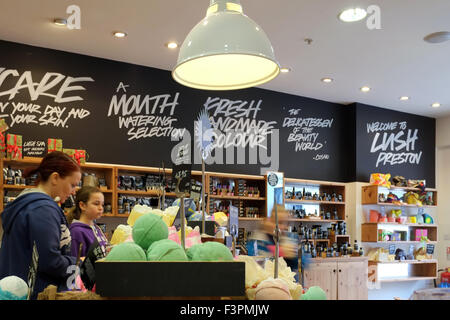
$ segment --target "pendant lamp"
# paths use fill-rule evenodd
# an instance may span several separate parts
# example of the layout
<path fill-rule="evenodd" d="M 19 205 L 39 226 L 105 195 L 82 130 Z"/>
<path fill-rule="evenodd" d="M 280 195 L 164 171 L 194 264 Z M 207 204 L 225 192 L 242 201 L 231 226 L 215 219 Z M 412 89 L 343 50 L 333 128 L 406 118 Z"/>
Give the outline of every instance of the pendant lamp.
<path fill-rule="evenodd" d="M 243 13 L 239 0 L 210 0 L 210 4 L 205 18 L 198 23 L 189 33 L 180 48 L 177 64 L 172 72 L 173 79 L 183 85 L 194 88 L 208 90 L 230 90 L 246 88 L 259 85 L 274 79 L 280 73 L 280 67 L 275 58 L 273 47 L 263 30 L 252 20 Z"/>

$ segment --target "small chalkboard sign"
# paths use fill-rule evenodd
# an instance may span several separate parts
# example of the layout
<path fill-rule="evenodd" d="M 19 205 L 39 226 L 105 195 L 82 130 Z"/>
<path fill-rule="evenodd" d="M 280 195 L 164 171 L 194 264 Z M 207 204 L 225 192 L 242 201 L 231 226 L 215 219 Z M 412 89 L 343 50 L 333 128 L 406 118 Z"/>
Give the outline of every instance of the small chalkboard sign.
<path fill-rule="evenodd" d="M 391 255 L 395 254 L 396 248 L 394 244 L 390 244 L 392 245 L 389 245 L 389 254 Z"/>
<path fill-rule="evenodd" d="M 431 254 L 430 255 L 434 254 L 435 246 L 436 245 L 431 244 L 427 244 L 426 250 L 427 254 Z"/>
<path fill-rule="evenodd" d="M 237 238 L 238 234 L 238 227 L 239 223 L 238 221 L 239 211 L 238 207 L 237 207 L 230 205 L 229 210 L 230 210 L 229 219 L 229 232 L 231 236 Z"/>
<path fill-rule="evenodd" d="M 194 180 L 192 180 L 191 183 L 190 194 L 190 198 L 191 198 L 195 201 L 199 201 L 201 197 L 202 187 L 201 183 L 197 182 Z"/>
<path fill-rule="evenodd" d="M 99 243 L 96 239 L 95 242 L 90 246 L 87 254 L 85 258 L 80 267 L 80 276 L 86 289 L 91 290 L 94 286 L 96 282 L 95 267 L 95 262 L 100 259 L 105 258 L 106 254 L 99 244 Z"/>
<path fill-rule="evenodd" d="M 36 141 L 32 140 L 34 141 L 24 141 L 22 145 L 23 151 L 23 156 L 30 157 L 43 157 L 47 154 L 48 150 L 47 149 L 47 145 L 46 141 Z"/>
<path fill-rule="evenodd" d="M 176 185 L 175 192 L 178 197 L 185 195 L 189 196 L 190 195 L 191 179 L 191 165 L 182 164 L 180 165 L 175 165 L 173 169 L 173 177 L 176 181 Z"/>

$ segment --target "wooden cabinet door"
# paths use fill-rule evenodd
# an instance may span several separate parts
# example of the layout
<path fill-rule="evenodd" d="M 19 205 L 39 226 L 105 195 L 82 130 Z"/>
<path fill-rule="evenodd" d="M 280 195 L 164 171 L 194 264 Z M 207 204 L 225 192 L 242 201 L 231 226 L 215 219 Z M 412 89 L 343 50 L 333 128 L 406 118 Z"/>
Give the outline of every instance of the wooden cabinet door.
<path fill-rule="evenodd" d="M 326 262 L 324 263 L 311 263 L 304 271 L 304 287 L 308 288 L 314 286 L 318 286 L 323 289 L 326 293 L 328 300 L 337 300 L 337 262 Z"/>
<path fill-rule="evenodd" d="M 368 267 L 367 262 L 361 261 L 356 261 L 354 262 L 338 262 L 337 265 L 338 270 L 337 275 L 337 300 L 368 300 Z"/>

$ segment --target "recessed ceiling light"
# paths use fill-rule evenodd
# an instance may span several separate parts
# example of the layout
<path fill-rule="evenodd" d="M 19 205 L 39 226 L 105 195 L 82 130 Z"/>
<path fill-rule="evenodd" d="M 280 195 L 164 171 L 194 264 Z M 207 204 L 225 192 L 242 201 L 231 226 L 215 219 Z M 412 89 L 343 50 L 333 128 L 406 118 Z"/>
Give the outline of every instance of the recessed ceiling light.
<path fill-rule="evenodd" d="M 341 21 L 348 22 L 355 22 L 363 19 L 367 16 L 367 12 L 363 9 L 359 8 L 350 8 L 352 9 L 348 9 L 340 13 L 339 18 Z"/>
<path fill-rule="evenodd" d="M 437 108 L 441 106 L 441 104 L 437 102 L 435 104 L 434 102 L 431 106 L 434 108 Z"/>
<path fill-rule="evenodd" d="M 407 96 L 403 96 L 399 98 L 401 99 L 400 100 L 404 101 L 409 100 L 409 97 Z"/>
<path fill-rule="evenodd" d="M 363 92 L 368 92 L 372 89 L 370 87 L 366 86 L 362 87 L 359 89 Z"/>
<path fill-rule="evenodd" d="M 450 40 L 450 32 L 446 31 L 441 31 L 443 32 L 438 32 L 430 34 L 425 37 L 424 38 L 425 41 L 431 43 L 441 43 Z"/>
<path fill-rule="evenodd" d="M 290 68 L 284 67 L 285 68 L 280 68 L 280 72 L 284 73 L 288 73 L 292 70 Z"/>
<path fill-rule="evenodd" d="M 57 19 L 54 19 L 53 23 L 56 25 L 61 26 L 66 26 L 67 24 L 67 20 L 65 19 L 59 18 L 55 18 Z"/>
<path fill-rule="evenodd" d="M 322 78 L 321 81 L 325 83 L 330 83 L 334 80 L 331 78 Z"/>
<path fill-rule="evenodd" d="M 176 49 L 178 46 L 179 45 L 175 42 L 168 42 L 167 44 L 166 42 L 166 47 L 170 49 Z"/>
<path fill-rule="evenodd" d="M 127 33 L 118 31 L 116 32 L 114 32 L 113 35 L 117 38 L 123 38 L 127 36 Z"/>

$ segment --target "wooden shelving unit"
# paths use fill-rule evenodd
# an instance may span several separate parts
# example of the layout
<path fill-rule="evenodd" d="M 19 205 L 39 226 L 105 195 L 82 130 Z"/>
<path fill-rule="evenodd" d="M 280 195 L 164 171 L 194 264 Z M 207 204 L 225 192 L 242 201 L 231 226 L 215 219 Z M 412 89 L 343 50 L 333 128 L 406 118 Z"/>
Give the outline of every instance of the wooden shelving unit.
<path fill-rule="evenodd" d="M 297 223 L 318 224 L 327 224 L 345 222 L 347 218 L 345 208 L 346 203 L 345 198 L 346 184 L 337 182 L 285 178 L 283 194 L 285 206 L 312 205 L 317 207 L 317 214 L 322 211 L 331 213 L 335 210 L 337 211 L 339 219 L 334 219 L 298 218 L 292 217 L 287 220 L 290 222 Z M 342 196 L 342 201 L 311 200 L 291 198 L 286 198 L 287 191 L 295 191 L 292 196 L 296 198 L 296 192 L 303 190 L 304 187 L 306 192 L 309 190 L 315 190 L 310 193 L 316 193 L 320 196 L 324 193 L 331 194 L 335 193 Z M 327 239 L 310 239 L 314 244 L 321 242 L 326 242 L 328 246 L 335 242 L 339 244 L 347 242 L 350 244 L 350 235 L 340 235 L 330 234 Z"/>
<path fill-rule="evenodd" d="M 267 217 L 266 208 L 266 198 L 265 177 L 256 175 L 246 175 L 234 174 L 211 172 L 207 172 L 205 179 L 206 183 L 205 190 L 207 197 L 206 209 L 209 214 L 212 214 L 213 203 L 227 207 L 231 201 L 233 205 L 239 208 L 239 221 L 260 221 Z M 242 190 L 239 190 L 239 182 L 245 183 L 247 188 L 252 188 L 259 191 L 259 196 L 249 196 L 244 194 Z M 247 217 L 244 209 L 248 207 L 257 208 L 259 213 L 258 217 Z M 214 189 L 217 189 L 219 185 L 222 186 L 227 186 L 228 190 L 227 193 L 231 191 L 232 195 L 224 194 L 220 194 L 213 193 Z"/>
<path fill-rule="evenodd" d="M 416 245 L 431 244 L 436 245 L 438 242 L 438 224 L 410 223 L 382 222 L 366 222 L 361 225 L 361 239 L 363 243 L 370 243 L 378 245 Z M 437 278 L 437 260 L 414 260 L 386 262 L 369 261 L 369 270 L 373 271 L 369 273 L 369 277 L 372 281 L 387 282 L 429 280 Z M 418 188 L 396 187 L 387 188 L 375 185 L 371 185 L 362 187 L 362 205 L 369 205 L 381 207 L 387 206 L 393 208 L 407 208 L 407 210 L 413 210 L 416 208 L 427 208 L 432 209 L 437 207 L 437 190 L 433 188 L 428 188 L 424 190 L 428 193 L 432 193 L 433 205 L 422 205 L 422 206 L 404 203 L 399 204 L 379 202 L 381 192 L 385 195 L 391 191 L 397 194 L 411 192 L 409 191 L 417 192 L 422 191 Z M 399 276 L 379 276 L 379 270 L 380 266 L 389 268 L 396 265 L 408 265 L 407 275 Z M 379 230 L 387 230 L 402 233 L 404 237 L 399 241 L 386 241 L 379 238 Z M 423 242 L 415 240 L 415 233 L 417 229 L 423 229 L 427 230 L 427 237 L 429 241 Z"/>

